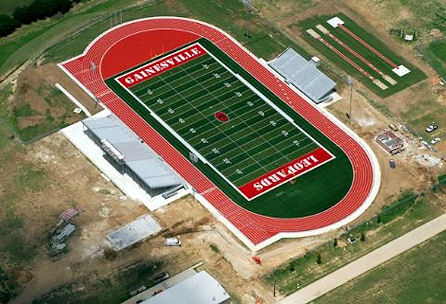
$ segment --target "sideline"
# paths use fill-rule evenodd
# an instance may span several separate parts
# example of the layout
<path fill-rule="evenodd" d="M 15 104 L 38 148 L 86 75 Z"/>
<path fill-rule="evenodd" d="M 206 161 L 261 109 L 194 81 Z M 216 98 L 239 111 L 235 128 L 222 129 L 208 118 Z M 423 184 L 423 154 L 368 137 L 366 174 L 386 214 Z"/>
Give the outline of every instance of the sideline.
<path fill-rule="evenodd" d="M 351 280 L 361 275 L 383 263 L 425 241 L 446 230 L 446 214 L 444 214 L 386 244 L 322 278 L 299 290 L 278 302 L 280 304 L 291 304 L 308 303 Z"/>

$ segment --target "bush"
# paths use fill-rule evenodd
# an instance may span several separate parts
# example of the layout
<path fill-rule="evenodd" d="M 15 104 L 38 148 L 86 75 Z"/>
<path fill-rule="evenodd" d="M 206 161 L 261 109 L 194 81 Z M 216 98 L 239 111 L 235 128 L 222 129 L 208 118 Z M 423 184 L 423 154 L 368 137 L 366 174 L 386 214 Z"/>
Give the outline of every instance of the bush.
<path fill-rule="evenodd" d="M 17 20 L 13 19 L 7 15 L 2 14 L 1 16 L 0 14 L 0 37 L 3 37 L 8 35 L 14 32 L 15 29 L 20 26 L 20 24 Z"/>

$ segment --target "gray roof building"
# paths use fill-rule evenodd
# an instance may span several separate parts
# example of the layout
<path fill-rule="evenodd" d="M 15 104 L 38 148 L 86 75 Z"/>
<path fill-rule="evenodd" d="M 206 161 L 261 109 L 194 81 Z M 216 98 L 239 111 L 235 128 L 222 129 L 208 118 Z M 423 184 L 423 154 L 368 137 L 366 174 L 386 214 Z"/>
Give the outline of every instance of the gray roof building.
<path fill-rule="evenodd" d="M 331 99 L 330 94 L 335 91 L 336 87 L 336 82 L 335 82 L 316 68 L 319 64 L 319 59 L 315 57 L 308 61 L 299 54 L 293 48 L 289 48 L 268 64 L 288 82 L 294 86 L 317 104 Z"/>
<path fill-rule="evenodd" d="M 93 117 L 84 120 L 83 123 L 86 129 L 85 133 L 91 137 L 106 153 L 106 155 L 114 161 L 114 165 L 122 172 L 130 175 L 143 187 L 152 195 L 161 193 L 171 188 L 181 185 L 182 181 L 176 173 L 153 151 L 134 133 L 115 116 L 111 114 L 107 116 L 98 118 Z M 153 189 L 162 189 L 157 191 Z"/>
<path fill-rule="evenodd" d="M 224 289 L 216 280 L 205 271 L 201 271 L 195 275 L 182 281 L 175 285 L 148 299 L 142 302 L 142 304 L 220 304 L 229 304 L 230 298 L 229 294 Z"/>

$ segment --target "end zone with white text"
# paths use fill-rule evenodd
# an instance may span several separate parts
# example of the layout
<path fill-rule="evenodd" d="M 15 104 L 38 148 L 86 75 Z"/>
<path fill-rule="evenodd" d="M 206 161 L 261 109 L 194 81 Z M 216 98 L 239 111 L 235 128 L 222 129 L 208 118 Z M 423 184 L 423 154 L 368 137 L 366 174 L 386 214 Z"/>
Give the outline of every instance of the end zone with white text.
<path fill-rule="evenodd" d="M 247 199 L 251 200 L 276 188 L 283 184 L 332 160 L 336 157 L 296 124 L 294 120 L 281 110 L 270 100 L 257 90 L 246 80 L 234 72 L 198 42 L 196 42 L 181 49 L 114 77 L 115 81 L 146 109 L 156 120 L 204 163 L 208 165 L 230 185 Z M 253 149 L 250 145 L 242 150 L 253 160 L 245 165 L 254 172 L 250 180 L 237 185 L 238 179 L 233 178 L 233 172 L 243 171 L 235 166 L 233 171 L 219 170 L 219 163 L 213 158 L 209 159 L 209 155 L 215 156 L 211 153 L 206 155 L 200 152 L 205 149 L 199 146 L 204 143 L 211 145 L 207 137 L 202 137 L 200 144 L 195 144 L 186 138 L 194 128 L 190 128 L 188 133 L 181 133 L 179 128 L 175 126 L 177 122 L 172 123 L 172 117 L 164 115 L 163 108 L 159 107 L 159 102 L 169 104 L 169 113 L 173 114 L 180 111 L 187 112 L 199 104 L 194 104 L 194 100 L 190 101 L 190 107 L 186 97 L 182 96 L 183 91 L 170 86 L 165 79 L 157 80 L 163 74 L 167 72 L 174 73 L 179 70 L 178 74 L 185 74 L 184 79 L 206 75 L 210 65 L 221 74 L 208 74 L 213 81 L 209 82 L 209 86 L 219 82 L 220 77 L 226 77 L 224 84 L 229 93 L 236 85 L 240 90 L 235 92 L 240 97 L 248 93 L 257 98 L 259 104 L 257 113 L 268 112 L 271 117 L 282 117 L 284 126 L 288 126 L 288 131 L 281 130 L 284 140 L 288 139 L 286 134 L 291 133 L 291 127 L 296 128 L 295 132 L 300 138 L 297 142 L 292 158 L 272 145 L 266 147 L 284 159 L 280 162 L 275 162 L 276 166 L 272 168 L 265 166 L 264 159 L 271 156 L 267 154 L 262 158 L 254 158 L 249 152 Z M 235 98 L 233 103 L 225 104 L 225 100 L 221 100 L 210 94 L 216 101 L 212 106 L 222 106 L 214 111 L 227 111 L 232 106 L 239 101 Z M 253 110 L 248 106 L 246 110 L 238 112 L 229 116 L 233 119 L 244 116 L 244 122 L 249 120 L 247 113 Z M 202 67 L 196 64 L 202 71 L 196 70 L 192 73 L 185 73 L 186 69 L 194 67 L 195 61 L 204 56 L 209 59 L 201 59 Z M 209 123 L 209 113 L 203 114 L 206 110 L 198 110 L 188 116 L 205 117 L 204 123 Z M 300 143 L 308 140 L 304 147 L 312 149 L 303 150 L 303 154 L 295 154 L 296 150 L 302 149 Z M 214 151 L 219 151 L 227 145 L 224 141 L 220 146 L 215 143 Z M 222 137 L 227 136 L 227 143 L 233 140 L 225 132 L 220 130 Z M 229 157 L 221 158 L 227 164 L 232 164 Z M 269 123 L 276 127 L 272 118 L 268 122 L 268 116 L 264 124 Z M 253 133 L 264 129 L 265 125 L 260 125 Z M 270 130 L 266 135 L 260 134 L 262 136 L 275 136 Z M 185 103 L 176 104 L 180 98 L 184 98 Z M 180 121 L 185 121 L 189 118 L 179 116 Z M 209 125 L 217 130 L 221 125 Z M 167 91 L 173 92 L 168 96 L 162 96 Z M 252 126 L 246 126 L 247 130 L 251 131 Z M 155 86 L 161 84 L 162 91 Z M 263 150 L 256 150 L 256 156 Z M 194 84 L 199 91 L 201 86 Z M 252 147 L 256 147 L 255 138 Z M 190 121 L 189 125 L 193 125 L 194 121 Z M 170 97 L 177 94 L 177 98 Z M 156 97 L 147 97 L 149 94 Z M 234 98 L 230 96 L 226 100 Z M 209 131 L 205 129 L 203 134 Z M 185 91 L 190 88 L 186 86 Z M 284 150 L 290 148 L 286 146 Z M 235 147 L 240 150 L 239 146 Z"/>

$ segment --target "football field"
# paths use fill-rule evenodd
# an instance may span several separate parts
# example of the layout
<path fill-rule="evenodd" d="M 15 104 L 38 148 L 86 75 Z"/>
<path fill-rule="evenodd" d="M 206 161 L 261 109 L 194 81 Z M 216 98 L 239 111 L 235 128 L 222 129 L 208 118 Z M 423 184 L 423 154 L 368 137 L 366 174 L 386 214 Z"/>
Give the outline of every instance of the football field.
<path fill-rule="evenodd" d="M 248 74 L 239 66 L 234 64 L 206 39 L 200 39 L 191 43 L 136 66 L 106 80 L 109 87 L 199 169 L 238 204 L 254 212 L 271 216 L 288 217 L 302 216 L 325 210 L 338 202 L 348 190 L 352 179 L 352 170 L 344 153 L 332 142 L 324 136 Z"/>
<path fill-rule="evenodd" d="M 145 106 L 160 123 L 189 148 L 203 163 L 207 163 L 232 186 L 248 199 L 252 199 L 307 171 L 317 167 L 334 157 L 294 123 L 292 119 L 240 76 L 236 74 L 197 43 L 116 78 L 139 102 Z M 173 66 L 169 70 L 157 72 L 154 67 L 165 63 L 166 67 L 170 60 Z M 197 54 L 187 61 L 180 60 L 182 55 L 186 58 L 195 50 Z"/>

